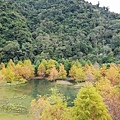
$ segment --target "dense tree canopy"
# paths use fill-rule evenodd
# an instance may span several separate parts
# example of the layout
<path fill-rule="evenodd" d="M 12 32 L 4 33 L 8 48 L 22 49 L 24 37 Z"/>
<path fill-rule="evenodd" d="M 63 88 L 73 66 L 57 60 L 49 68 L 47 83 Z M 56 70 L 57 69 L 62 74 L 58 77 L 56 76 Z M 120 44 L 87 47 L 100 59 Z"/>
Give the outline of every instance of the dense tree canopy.
<path fill-rule="evenodd" d="M 104 7 L 99 7 L 99 5 L 93 5 L 83 0 L 35 0 L 1 0 L 0 5 L 0 62 L 8 62 L 12 57 L 15 61 L 22 60 L 30 58 L 33 62 L 39 60 L 45 59 L 49 59 L 51 58 L 57 60 L 62 58 L 91 60 L 93 62 L 97 61 L 102 63 L 116 61 L 117 63 L 119 62 L 120 50 L 120 14 L 110 12 L 108 8 Z M 112 52 L 114 54 L 109 54 Z"/>

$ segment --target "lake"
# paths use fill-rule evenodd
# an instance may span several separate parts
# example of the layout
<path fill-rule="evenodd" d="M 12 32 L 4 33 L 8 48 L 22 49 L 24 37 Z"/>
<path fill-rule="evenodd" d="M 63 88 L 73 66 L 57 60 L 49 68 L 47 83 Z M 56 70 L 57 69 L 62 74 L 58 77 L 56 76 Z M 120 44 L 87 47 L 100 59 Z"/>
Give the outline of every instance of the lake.
<path fill-rule="evenodd" d="M 1 84 L 0 87 L 0 92 L 1 90 L 0 99 L 0 107 L 7 104 L 19 104 L 26 107 L 28 110 L 30 106 L 30 102 L 38 96 L 36 95 L 43 95 L 41 96 L 45 95 L 50 94 L 50 88 L 52 88 L 56 87 L 59 91 L 62 94 L 67 98 L 68 106 L 72 106 L 74 104 L 72 103 L 75 98 L 77 93 L 78 93 L 79 89 L 80 88 L 76 88 L 72 85 L 59 85 L 53 82 L 48 81 L 44 80 L 31 80 L 26 83 L 17 85 L 3 84 L 5 85 Z"/>

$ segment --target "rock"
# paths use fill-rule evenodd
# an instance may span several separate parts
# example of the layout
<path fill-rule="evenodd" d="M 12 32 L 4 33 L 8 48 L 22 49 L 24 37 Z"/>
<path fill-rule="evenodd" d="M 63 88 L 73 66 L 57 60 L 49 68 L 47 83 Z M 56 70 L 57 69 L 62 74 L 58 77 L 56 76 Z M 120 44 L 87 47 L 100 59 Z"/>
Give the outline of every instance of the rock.
<path fill-rule="evenodd" d="M 62 85 L 71 85 L 73 84 L 67 81 L 61 80 L 57 80 L 56 83 Z"/>
<path fill-rule="evenodd" d="M 75 85 L 73 86 L 77 88 L 84 86 L 85 82 L 81 82 L 83 83 L 79 83 Z"/>

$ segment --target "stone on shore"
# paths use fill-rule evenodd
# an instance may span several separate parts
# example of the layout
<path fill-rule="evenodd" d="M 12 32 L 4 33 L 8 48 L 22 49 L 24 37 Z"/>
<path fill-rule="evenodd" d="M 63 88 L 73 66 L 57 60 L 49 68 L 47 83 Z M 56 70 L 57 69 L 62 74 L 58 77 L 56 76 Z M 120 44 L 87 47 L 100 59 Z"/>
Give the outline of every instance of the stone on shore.
<path fill-rule="evenodd" d="M 62 85 L 71 85 L 73 84 L 67 81 L 61 80 L 57 80 L 56 83 Z"/>

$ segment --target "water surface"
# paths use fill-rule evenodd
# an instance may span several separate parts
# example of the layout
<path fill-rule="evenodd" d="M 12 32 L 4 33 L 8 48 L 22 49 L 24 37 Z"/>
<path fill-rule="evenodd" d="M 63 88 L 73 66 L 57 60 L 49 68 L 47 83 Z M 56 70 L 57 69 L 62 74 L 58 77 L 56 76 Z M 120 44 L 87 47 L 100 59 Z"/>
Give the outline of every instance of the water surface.
<path fill-rule="evenodd" d="M 50 94 L 50 88 L 52 88 L 57 87 L 57 88 L 61 94 L 63 94 L 67 99 L 68 105 L 70 106 L 74 104 L 72 103 L 75 98 L 77 93 L 78 93 L 79 89 L 75 88 L 72 84 L 72 86 L 64 85 L 59 85 L 53 82 L 51 82 L 44 80 L 31 80 L 24 84 L 14 85 L 13 85 L 8 84 L 0 85 L 0 92 L 1 90 L 0 99 L 0 106 L 2 106 L 4 104 L 10 104 L 8 103 L 16 104 L 20 104 L 28 108 L 29 108 L 30 104 L 31 101 L 37 97 L 37 95 L 43 95 L 41 96 L 48 94 Z"/>

